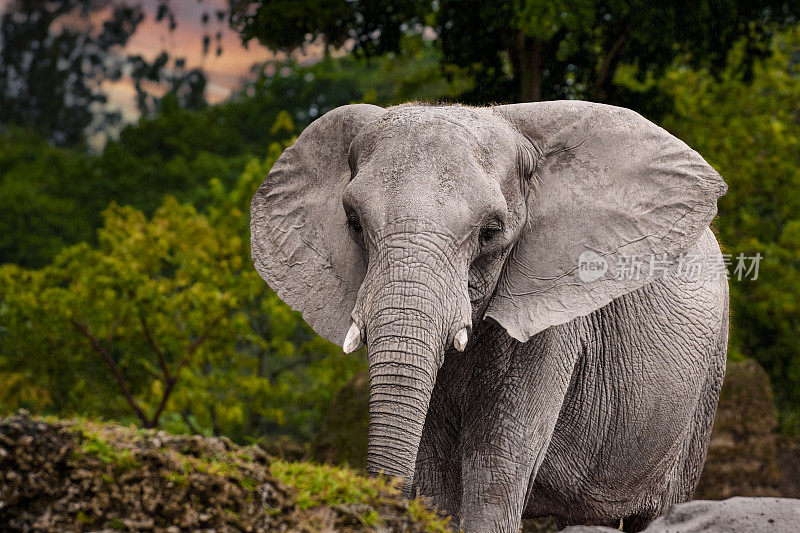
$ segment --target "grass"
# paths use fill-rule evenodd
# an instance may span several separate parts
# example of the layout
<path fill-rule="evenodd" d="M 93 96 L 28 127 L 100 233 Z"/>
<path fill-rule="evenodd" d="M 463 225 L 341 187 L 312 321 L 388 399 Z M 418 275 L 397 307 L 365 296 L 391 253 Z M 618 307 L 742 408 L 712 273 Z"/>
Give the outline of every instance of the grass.
<path fill-rule="evenodd" d="M 438 533 L 450 533 L 451 530 L 448 525 L 450 518 L 443 519 L 438 516 L 427 508 L 424 504 L 417 499 L 409 501 L 409 506 L 408 513 L 415 521 L 424 525 L 427 531 Z"/>
<path fill-rule="evenodd" d="M 252 492 L 257 490 L 258 486 L 258 482 L 254 479 L 249 477 L 243 477 L 245 478 L 239 479 L 239 483 L 244 489 Z"/>
<path fill-rule="evenodd" d="M 400 491 L 396 481 L 383 477 L 366 477 L 349 468 L 343 468 L 304 462 L 288 462 L 276 460 L 271 463 L 271 471 L 276 478 L 296 491 L 296 503 L 302 510 L 325 505 L 331 506 L 352 505 L 366 505 L 372 508 L 361 515 L 361 519 L 368 527 L 374 527 L 383 521 L 376 508 L 389 501 L 396 501 Z M 409 500 L 405 512 L 415 521 L 424 525 L 426 531 L 440 533 L 451 532 L 448 525 L 449 519 L 443 519 L 429 510 L 421 500 Z"/>
<path fill-rule="evenodd" d="M 84 422 L 77 427 L 83 438 L 81 445 L 81 450 L 84 454 L 93 455 L 105 463 L 113 465 L 122 470 L 130 470 L 139 466 L 139 464 L 133 456 L 130 450 L 123 448 L 118 448 L 106 441 L 98 431 L 90 428 Z"/>
<path fill-rule="evenodd" d="M 176 485 L 181 486 L 188 486 L 189 482 L 188 475 L 184 473 L 174 472 L 168 472 L 164 474 L 164 478 L 168 481 Z"/>
<path fill-rule="evenodd" d="M 119 434 L 113 436 L 104 434 L 107 429 L 101 424 L 81 419 L 75 426 L 82 438 L 80 449 L 81 454 L 91 455 L 96 457 L 105 463 L 113 465 L 115 469 L 124 471 L 133 469 L 140 466 L 130 449 L 108 441 L 118 442 L 120 438 Z M 184 486 L 188 485 L 188 475 L 194 472 L 198 472 L 236 479 L 245 488 L 249 490 L 255 490 L 255 480 L 249 478 L 242 480 L 242 474 L 236 463 L 253 461 L 251 457 L 243 453 L 237 455 L 231 454 L 224 456 L 213 456 L 203 455 L 199 458 L 188 453 L 180 454 L 182 461 L 182 471 L 166 473 L 164 477 L 177 485 Z M 128 428 L 118 427 L 117 431 L 122 431 L 126 438 L 132 442 L 147 436 L 147 430 L 135 429 L 127 432 Z M 163 448 L 161 453 L 177 453 Z M 111 481 L 108 475 L 103 473 L 104 480 Z"/>
<path fill-rule="evenodd" d="M 369 478 L 359 475 L 353 470 L 346 468 L 341 468 L 304 462 L 288 462 L 277 460 L 271 464 L 271 472 L 283 483 L 292 487 L 298 492 L 297 503 L 302 509 L 323 505 L 366 503 L 376 499 L 389 490 L 391 482 L 385 478 Z"/>

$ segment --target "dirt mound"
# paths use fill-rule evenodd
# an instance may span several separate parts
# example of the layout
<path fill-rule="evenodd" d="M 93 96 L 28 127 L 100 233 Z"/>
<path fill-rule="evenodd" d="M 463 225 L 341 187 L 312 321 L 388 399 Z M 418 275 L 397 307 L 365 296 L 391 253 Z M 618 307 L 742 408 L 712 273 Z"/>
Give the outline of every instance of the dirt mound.
<path fill-rule="evenodd" d="M 64 421 L 37 419 L 22 413 L 0 420 L 0 531 L 85 531 L 108 530 L 133 531 L 315 531 L 326 530 L 349 531 L 444 531 L 445 523 L 418 502 L 401 499 L 395 486 L 387 480 L 361 477 L 351 471 L 309 464 L 276 462 L 259 447 L 239 447 L 227 439 L 171 435 L 158 431 L 146 431 L 86 421 Z"/>
<path fill-rule="evenodd" d="M 780 496 L 781 471 L 776 460 L 777 452 L 776 419 L 773 395 L 767 374 L 757 362 L 749 359 L 741 362 L 729 361 L 712 432 L 705 468 L 695 495 L 695 499 L 725 499 L 734 496 Z"/>
<path fill-rule="evenodd" d="M 778 440 L 777 460 L 781 475 L 780 492 L 782 497 L 795 498 L 800 498 L 800 438 L 796 437 L 781 436 Z"/>

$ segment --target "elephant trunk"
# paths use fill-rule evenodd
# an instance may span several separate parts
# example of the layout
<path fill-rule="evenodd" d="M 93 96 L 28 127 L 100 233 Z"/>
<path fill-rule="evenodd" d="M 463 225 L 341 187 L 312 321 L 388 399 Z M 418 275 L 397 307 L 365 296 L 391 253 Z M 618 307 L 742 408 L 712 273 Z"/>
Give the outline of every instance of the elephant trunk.
<path fill-rule="evenodd" d="M 444 360 L 445 346 L 453 342 L 459 329 L 470 324 L 469 305 L 465 279 L 460 282 L 456 266 L 442 257 L 445 251 L 429 244 L 416 253 L 413 264 L 407 261 L 409 238 L 403 246 L 384 248 L 366 288 L 371 297 L 362 309 L 368 348 L 370 384 L 369 401 L 369 435 L 367 459 L 367 470 L 373 474 L 381 473 L 404 478 L 403 492 L 410 495 L 419 446 L 437 374 Z M 396 255 L 402 254 L 406 261 Z M 441 253 L 432 253 L 433 248 Z"/>
<path fill-rule="evenodd" d="M 437 361 L 441 359 L 440 348 L 435 348 L 433 326 L 411 311 L 404 309 L 401 315 L 391 318 L 386 315 L 379 315 L 375 320 L 378 324 L 368 329 L 369 348 L 369 435 L 367 459 L 367 471 L 373 474 L 381 473 L 404 478 L 403 491 L 408 494 L 412 483 L 417 454 L 438 368 Z"/>

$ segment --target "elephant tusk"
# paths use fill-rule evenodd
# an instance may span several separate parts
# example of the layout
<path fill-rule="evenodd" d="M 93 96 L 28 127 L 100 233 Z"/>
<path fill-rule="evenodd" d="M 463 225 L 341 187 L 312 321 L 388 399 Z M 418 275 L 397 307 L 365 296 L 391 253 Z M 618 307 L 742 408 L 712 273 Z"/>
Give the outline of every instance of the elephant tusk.
<path fill-rule="evenodd" d="M 459 352 L 463 352 L 465 350 L 468 340 L 468 332 L 466 327 L 457 332 L 454 338 L 454 346 Z"/>
<path fill-rule="evenodd" d="M 351 353 L 363 347 L 364 345 L 360 329 L 355 322 L 353 322 L 346 336 L 343 346 L 343 350 L 345 354 Z"/>

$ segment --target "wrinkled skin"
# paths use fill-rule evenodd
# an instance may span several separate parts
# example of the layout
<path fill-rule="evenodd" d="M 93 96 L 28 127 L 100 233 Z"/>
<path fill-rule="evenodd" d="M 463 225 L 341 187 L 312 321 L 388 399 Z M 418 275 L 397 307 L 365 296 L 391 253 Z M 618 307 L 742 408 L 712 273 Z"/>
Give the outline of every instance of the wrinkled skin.
<path fill-rule="evenodd" d="M 488 108 L 405 106 L 387 109 L 363 105 L 340 107 L 313 123 L 281 157 L 252 201 L 253 260 L 262 276 L 318 333 L 350 350 L 367 343 L 370 380 L 370 422 L 367 469 L 405 478 L 404 491 L 422 494 L 453 516 L 453 524 L 467 531 L 518 531 L 521 518 L 553 514 L 563 524 L 614 525 L 638 531 L 671 504 L 690 499 L 702 468 L 723 374 L 727 344 L 728 296 L 725 278 L 681 276 L 680 257 L 720 260 L 720 250 L 708 226 L 726 185 L 697 152 L 629 110 L 580 102 L 550 102 Z M 598 278 L 584 279 L 577 270 L 579 254 L 587 249 L 601 255 L 609 269 Z M 647 267 L 634 279 L 617 267 L 625 256 L 662 257 L 668 267 Z"/>

